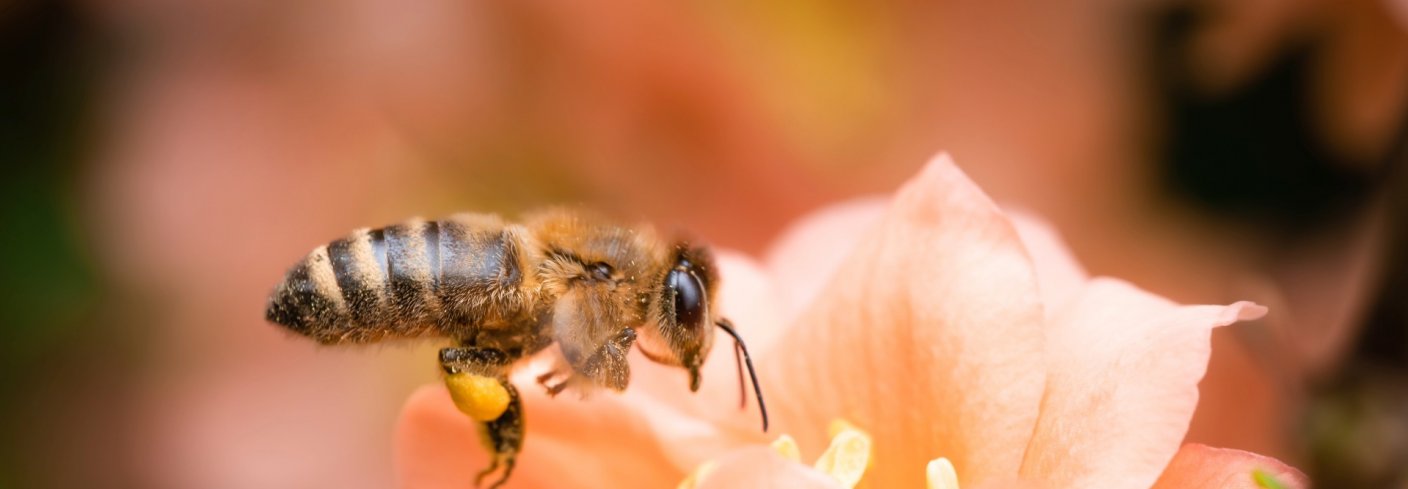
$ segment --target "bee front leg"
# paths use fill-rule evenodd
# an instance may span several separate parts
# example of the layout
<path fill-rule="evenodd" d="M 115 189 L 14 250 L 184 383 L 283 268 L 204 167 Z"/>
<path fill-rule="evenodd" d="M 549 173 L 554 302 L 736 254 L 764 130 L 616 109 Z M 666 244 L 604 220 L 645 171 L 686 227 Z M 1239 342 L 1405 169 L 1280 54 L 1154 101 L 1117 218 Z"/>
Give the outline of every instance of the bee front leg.
<path fill-rule="evenodd" d="M 636 338 L 635 330 L 628 327 L 616 334 L 578 366 L 574 366 L 579 372 L 597 384 L 619 391 L 624 390 L 629 382 L 630 370 L 627 355 Z"/>
<path fill-rule="evenodd" d="M 538 376 L 536 380 L 539 385 L 543 387 L 550 396 L 555 397 L 568 387 L 570 378 L 558 380 L 554 382 L 554 378 L 564 374 L 556 370 L 552 370 Z"/>

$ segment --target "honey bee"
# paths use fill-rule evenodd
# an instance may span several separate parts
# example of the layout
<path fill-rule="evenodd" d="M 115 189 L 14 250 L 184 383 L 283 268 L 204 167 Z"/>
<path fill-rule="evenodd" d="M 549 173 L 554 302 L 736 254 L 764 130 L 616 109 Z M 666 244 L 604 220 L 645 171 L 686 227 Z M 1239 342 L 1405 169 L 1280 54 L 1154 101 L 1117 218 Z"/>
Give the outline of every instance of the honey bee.
<path fill-rule="evenodd" d="M 700 388 L 700 369 L 713 345 L 715 326 L 733 338 L 741 390 L 743 365 L 746 361 L 765 432 L 769 421 L 747 348 L 729 320 L 719 317 L 716 309 L 717 269 L 708 249 L 685 240 L 665 241 L 648 226 L 623 226 L 589 213 L 554 209 L 530 214 L 515 223 L 490 214 L 458 214 L 442 220 L 413 220 L 377 229 L 361 229 L 317 248 L 293 266 L 271 293 L 266 319 L 326 345 L 363 344 L 398 338 L 449 338 L 455 345 L 439 350 L 439 363 L 447 375 L 467 373 L 495 379 L 508 392 L 508 405 L 496 418 L 478 422 L 484 441 L 493 454 L 490 466 L 477 475 L 475 485 L 502 466 L 502 475 L 493 487 L 503 484 L 511 474 L 525 435 L 521 401 L 508 376 L 519 361 L 555 345 L 560 349 L 559 366 L 537 380 L 553 396 L 570 386 L 587 389 L 599 386 L 618 391 L 626 389 L 631 371 L 626 357 L 633 345 L 652 361 L 686 369 L 691 392 Z"/>

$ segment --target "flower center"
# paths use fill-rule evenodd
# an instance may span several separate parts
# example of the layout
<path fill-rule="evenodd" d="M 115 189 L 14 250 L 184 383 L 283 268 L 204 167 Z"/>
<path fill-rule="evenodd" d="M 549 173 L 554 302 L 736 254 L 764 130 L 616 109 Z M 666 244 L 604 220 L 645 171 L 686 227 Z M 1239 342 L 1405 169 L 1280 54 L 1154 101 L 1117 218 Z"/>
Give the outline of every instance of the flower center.
<path fill-rule="evenodd" d="M 814 469 L 834 479 L 841 488 L 853 489 L 860 481 L 871 463 L 872 439 L 868 433 L 843 420 L 837 419 L 830 423 L 828 430 L 831 440 L 828 447 L 813 465 Z M 928 462 L 926 469 L 926 489 L 959 489 L 955 468 L 948 459 L 941 457 Z M 787 434 L 783 434 L 770 444 L 771 448 L 784 458 L 801 464 L 800 450 L 795 440 Z M 717 463 L 711 460 L 701 464 L 678 485 L 676 489 L 694 489 L 717 468 Z"/>

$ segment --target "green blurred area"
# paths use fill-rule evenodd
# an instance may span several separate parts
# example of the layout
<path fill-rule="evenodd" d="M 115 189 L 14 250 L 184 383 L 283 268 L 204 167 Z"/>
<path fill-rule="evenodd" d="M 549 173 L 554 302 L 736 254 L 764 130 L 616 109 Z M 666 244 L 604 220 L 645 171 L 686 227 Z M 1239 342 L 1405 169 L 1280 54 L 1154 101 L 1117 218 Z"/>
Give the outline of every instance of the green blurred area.
<path fill-rule="evenodd" d="M 41 391 L 46 391 L 64 369 L 76 345 L 96 339 L 91 315 L 102 291 L 80 227 L 76 188 L 89 138 L 89 114 L 98 67 L 88 31 L 64 2 L 34 2 L 8 5 L 0 19 L 0 137 L 0 231 L 0 366 L 0 432 L 6 433 L 0 448 L 0 487 L 33 487 L 42 478 L 33 454 L 47 420 L 42 418 L 52 407 L 43 405 Z"/>
<path fill-rule="evenodd" d="M 87 139 L 87 111 L 96 69 L 75 18 L 56 7 L 39 7 L 39 22 L 26 22 L 2 32 L 5 38 L 1 55 L 5 76 L 0 89 L 0 160 L 6 169 L 0 185 L 0 224 L 6 231 L 0 235 L 0 269 L 6 272 L 0 278 L 1 300 L 14 341 L 3 346 L 6 360 L 32 360 L 25 352 L 34 347 L 46 347 L 54 342 L 56 326 L 75 324 L 84 313 L 94 291 L 93 272 L 80 238 L 75 185 Z"/>

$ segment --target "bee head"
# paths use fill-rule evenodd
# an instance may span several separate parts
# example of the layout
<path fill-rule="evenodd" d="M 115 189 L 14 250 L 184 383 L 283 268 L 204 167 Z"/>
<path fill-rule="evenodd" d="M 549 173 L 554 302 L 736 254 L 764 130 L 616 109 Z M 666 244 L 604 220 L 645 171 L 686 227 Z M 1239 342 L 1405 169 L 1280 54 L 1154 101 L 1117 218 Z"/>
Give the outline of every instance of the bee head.
<path fill-rule="evenodd" d="M 716 288 L 717 274 L 712 257 L 707 249 L 681 242 L 674 246 L 672 266 L 658 277 L 658 286 L 654 288 L 651 312 L 653 324 L 644 328 L 638 346 L 647 357 L 659 363 L 683 367 L 690 372 L 690 390 L 697 390 L 700 384 L 700 369 L 712 346 L 714 337 L 714 318 L 712 298 Z"/>
<path fill-rule="evenodd" d="M 671 266 L 659 277 L 650 309 L 653 321 L 646 324 L 641 330 L 636 344 L 647 357 L 656 362 L 683 367 L 689 372 L 690 390 L 698 391 L 701 381 L 700 370 L 713 344 L 715 327 L 724 332 L 734 339 L 734 349 L 739 370 L 740 394 L 742 399 L 743 366 L 746 364 L 762 419 L 763 432 L 768 430 L 768 417 L 754 367 L 746 346 L 730 321 L 715 315 L 713 298 L 717 289 L 718 275 L 713 259 L 707 249 L 682 242 L 674 247 Z"/>

